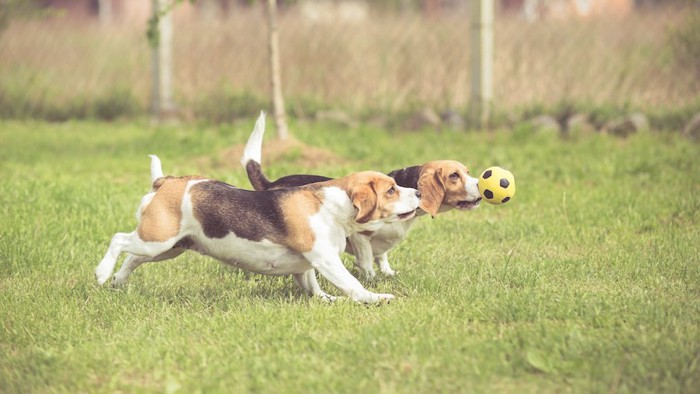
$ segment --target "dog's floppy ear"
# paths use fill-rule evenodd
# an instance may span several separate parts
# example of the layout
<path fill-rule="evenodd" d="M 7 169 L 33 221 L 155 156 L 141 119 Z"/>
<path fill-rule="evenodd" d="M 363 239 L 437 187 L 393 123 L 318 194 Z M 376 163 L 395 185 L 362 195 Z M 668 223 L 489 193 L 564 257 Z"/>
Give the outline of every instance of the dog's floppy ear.
<path fill-rule="evenodd" d="M 433 217 L 436 215 L 441 205 L 445 195 L 445 187 L 442 181 L 442 173 L 441 168 L 438 168 L 434 170 L 427 169 L 419 178 L 417 186 L 421 194 L 420 205 L 419 207 L 428 213 Z"/>
<path fill-rule="evenodd" d="M 363 224 L 369 222 L 377 207 L 377 197 L 376 192 L 374 189 L 374 182 L 370 182 L 369 185 L 363 185 L 352 192 L 351 198 L 353 205 L 358 211 L 355 220 L 358 223 Z"/>

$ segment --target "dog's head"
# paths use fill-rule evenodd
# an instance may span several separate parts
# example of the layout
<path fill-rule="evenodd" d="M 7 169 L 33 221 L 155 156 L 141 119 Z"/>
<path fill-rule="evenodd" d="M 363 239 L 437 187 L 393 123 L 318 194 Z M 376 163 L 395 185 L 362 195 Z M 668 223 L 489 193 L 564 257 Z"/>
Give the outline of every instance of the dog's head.
<path fill-rule="evenodd" d="M 459 162 L 450 160 L 432 161 L 422 165 L 417 185 L 422 197 L 420 207 L 422 209 L 434 217 L 440 209 L 447 209 L 454 208 L 462 210 L 469 210 L 478 207 L 481 197 L 478 190 L 478 179 L 471 177 L 466 166 Z"/>
<path fill-rule="evenodd" d="M 393 222 L 408 219 L 414 216 L 416 210 L 419 206 L 420 200 L 420 195 L 416 189 L 398 186 L 393 178 L 381 173 L 368 171 L 356 173 L 347 177 L 347 191 L 353 205 L 357 211 L 355 221 L 360 224 L 364 224 L 375 221 L 386 222 Z"/>

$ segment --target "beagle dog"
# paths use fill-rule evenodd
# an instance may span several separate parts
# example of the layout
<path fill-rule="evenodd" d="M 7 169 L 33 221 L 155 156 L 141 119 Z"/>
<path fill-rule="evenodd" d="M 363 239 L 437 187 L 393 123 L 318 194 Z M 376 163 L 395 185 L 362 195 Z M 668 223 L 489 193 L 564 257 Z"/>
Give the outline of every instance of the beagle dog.
<path fill-rule="evenodd" d="M 419 210 L 417 216 L 427 213 L 434 217 L 437 213 L 453 209 L 470 210 L 477 208 L 481 200 L 477 185 L 479 180 L 470 176 L 467 167 L 459 162 L 451 160 L 440 160 L 393 171 L 387 174 L 401 186 L 417 189 L 421 195 Z M 371 278 L 375 276 L 372 260 L 377 264 L 381 272 L 387 275 L 394 275 L 395 271 L 389 266 L 387 253 L 406 238 L 409 230 L 415 221 L 416 216 L 409 220 L 388 224 L 376 230 L 360 231 L 350 235 L 346 251 L 356 257 L 355 264 L 364 276 Z M 253 132 L 249 138 L 241 162 L 245 168 L 249 179 L 255 190 L 275 190 L 328 181 L 332 178 L 315 175 L 289 175 L 274 181 L 268 180 L 262 172 L 261 155 L 264 130 L 264 113 L 261 113 Z"/>
<path fill-rule="evenodd" d="M 356 232 L 375 231 L 387 223 L 396 223 L 412 219 L 419 205 L 419 193 L 415 189 L 398 186 L 392 178 L 377 172 L 360 172 L 338 179 L 294 188 L 266 191 L 247 191 L 219 181 L 197 176 L 163 177 L 160 160 L 155 156 L 151 156 L 152 191 L 143 197 L 137 212 L 138 225 L 133 232 L 115 234 L 105 255 L 95 270 L 98 283 L 103 285 L 112 273 L 120 253 L 127 252 L 126 259 L 113 279 L 115 285 L 123 284 L 134 270 L 143 263 L 171 259 L 189 249 L 216 258 L 224 263 L 261 274 L 276 275 L 293 275 L 296 282 L 305 292 L 331 300 L 335 299 L 321 290 L 315 276 L 315 269 L 347 296 L 358 302 L 369 303 L 392 299 L 394 295 L 373 293 L 367 290 L 345 268 L 339 256 L 346 246 L 346 238 Z"/>

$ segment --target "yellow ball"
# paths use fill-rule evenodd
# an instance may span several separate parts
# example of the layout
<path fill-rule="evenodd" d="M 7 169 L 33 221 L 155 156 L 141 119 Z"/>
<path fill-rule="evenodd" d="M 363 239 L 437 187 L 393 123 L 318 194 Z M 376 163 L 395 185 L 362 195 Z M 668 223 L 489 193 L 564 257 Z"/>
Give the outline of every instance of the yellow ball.
<path fill-rule="evenodd" d="M 515 183 L 513 174 L 507 170 L 500 167 L 495 166 L 486 169 L 480 176 L 478 180 L 478 188 L 482 198 L 487 202 L 496 205 L 502 204 L 510 200 L 515 193 Z"/>

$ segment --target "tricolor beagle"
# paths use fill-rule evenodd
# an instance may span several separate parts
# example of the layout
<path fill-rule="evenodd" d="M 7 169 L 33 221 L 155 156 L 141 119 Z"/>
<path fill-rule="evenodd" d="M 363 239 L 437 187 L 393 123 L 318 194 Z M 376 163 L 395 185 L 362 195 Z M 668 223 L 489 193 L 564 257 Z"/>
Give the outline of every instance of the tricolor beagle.
<path fill-rule="evenodd" d="M 443 212 L 451 209 L 470 210 L 478 207 L 481 199 L 477 186 L 478 179 L 471 177 L 466 166 L 459 162 L 450 160 L 440 160 L 392 171 L 388 175 L 397 181 L 398 185 L 417 189 L 421 195 L 419 216 L 427 212 L 433 217 L 439 212 Z M 389 266 L 387 253 L 404 239 L 415 220 L 414 218 L 384 226 L 377 230 L 357 232 L 350 236 L 346 251 L 356 256 L 355 264 L 364 275 L 370 278 L 375 276 L 372 260 L 376 262 L 381 272 L 387 275 L 394 275 L 395 271 Z M 261 169 L 261 155 L 264 129 L 264 114 L 261 114 L 245 148 L 241 163 L 245 167 L 250 181 L 255 190 L 275 190 L 328 181 L 332 178 L 315 175 L 291 175 L 280 178 L 274 182 L 267 179 Z"/>
<path fill-rule="evenodd" d="M 293 275 L 298 285 L 306 292 L 330 299 L 334 298 L 321 290 L 314 275 L 314 268 L 351 299 L 361 302 L 371 303 L 394 298 L 389 294 L 378 294 L 368 291 L 344 267 L 339 255 L 346 248 L 346 238 L 356 232 L 377 230 L 385 224 L 410 219 L 415 215 L 420 196 L 416 190 L 398 186 L 392 178 L 378 172 L 362 172 L 322 183 L 273 191 L 246 191 L 216 180 L 193 176 L 164 178 L 159 158 L 151 155 L 151 176 L 154 190 L 143 197 L 137 213 L 138 226 L 133 232 L 115 234 L 105 255 L 95 271 L 98 284 L 104 284 L 112 273 L 119 255 L 123 252 L 129 253 L 113 280 L 114 284 L 123 284 L 134 270 L 143 263 L 171 259 L 190 249 L 243 269 L 267 275 Z"/>

